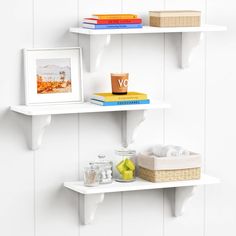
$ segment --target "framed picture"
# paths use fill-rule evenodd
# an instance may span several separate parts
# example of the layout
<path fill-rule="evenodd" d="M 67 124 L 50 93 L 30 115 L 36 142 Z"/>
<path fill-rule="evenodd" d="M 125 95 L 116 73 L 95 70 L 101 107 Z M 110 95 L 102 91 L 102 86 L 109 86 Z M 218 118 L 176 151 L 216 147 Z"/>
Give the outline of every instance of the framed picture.
<path fill-rule="evenodd" d="M 77 48 L 64 48 L 42 49 L 24 49 L 25 77 L 25 97 L 26 105 L 42 105 L 70 103 L 78 103 L 83 102 L 83 95 L 82 72 L 82 57 L 81 48 L 75 47 Z"/>

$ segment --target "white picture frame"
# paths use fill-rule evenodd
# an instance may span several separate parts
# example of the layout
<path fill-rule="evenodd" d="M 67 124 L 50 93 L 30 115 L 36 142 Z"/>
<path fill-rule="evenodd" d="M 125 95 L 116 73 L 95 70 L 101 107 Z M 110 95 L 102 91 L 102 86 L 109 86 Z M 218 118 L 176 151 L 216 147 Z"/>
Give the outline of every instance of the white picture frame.
<path fill-rule="evenodd" d="M 76 103 L 80 103 L 84 102 L 83 93 L 83 80 L 82 51 L 80 47 L 68 47 L 64 48 L 42 48 L 24 49 L 24 65 L 25 87 L 25 101 L 26 105 L 46 105 L 55 104 Z"/>

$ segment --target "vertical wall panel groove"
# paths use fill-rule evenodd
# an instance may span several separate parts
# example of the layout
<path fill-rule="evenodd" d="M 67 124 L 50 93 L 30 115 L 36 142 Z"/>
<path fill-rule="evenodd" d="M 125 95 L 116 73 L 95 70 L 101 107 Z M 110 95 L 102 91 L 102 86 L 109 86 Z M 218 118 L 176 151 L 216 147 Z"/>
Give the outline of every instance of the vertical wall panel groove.
<path fill-rule="evenodd" d="M 204 143 L 203 152 L 204 160 L 203 169 L 206 174 L 207 172 L 206 164 L 207 154 L 206 156 L 207 150 L 206 152 L 207 146 L 206 140 L 207 132 L 206 122 L 207 118 L 207 34 L 205 34 L 204 45 L 204 60 L 205 64 L 204 71 L 204 108 L 203 106 L 204 112 L 204 128 L 203 126 L 204 134 L 204 138 L 203 136 Z M 203 236 L 206 236 L 206 214 L 207 214 L 206 209 L 206 197 L 207 191 L 206 193 L 207 186 L 204 186 L 203 189 L 204 198 L 203 207 L 204 210 L 203 215 Z M 207 0 L 205 0 L 205 21 L 206 25 L 208 23 L 207 18 Z"/>
<path fill-rule="evenodd" d="M 37 234 L 36 221 L 37 223 L 36 217 L 37 213 L 36 212 L 36 206 L 37 202 L 36 197 L 36 188 L 37 190 L 36 183 L 36 151 L 33 151 L 33 181 L 34 187 L 33 192 L 34 190 L 33 197 L 33 201 L 34 207 L 33 205 L 34 217 L 33 215 L 34 219 L 34 226 L 33 224 L 34 230 L 34 236 L 38 235 Z M 32 0 L 32 48 L 35 48 L 35 9 L 35 1 L 37 0 Z"/>
<path fill-rule="evenodd" d="M 37 229 L 36 228 L 36 155 L 34 150 L 33 155 L 33 186 L 34 184 L 33 191 L 33 209 L 34 213 L 33 216 L 33 220 L 34 236 L 36 236 Z"/>
<path fill-rule="evenodd" d="M 124 236 L 124 216 L 123 218 L 124 210 L 124 195 L 125 194 L 121 193 L 121 236 Z M 124 37 L 125 36 L 121 35 L 121 49 L 120 47 L 121 53 L 121 70 L 120 68 L 121 73 L 126 73 L 123 68 L 124 68 L 123 62 L 124 60 L 124 52 L 123 54 L 124 46 Z M 123 0 L 119 0 L 121 1 L 121 7 L 120 12 L 123 13 L 124 13 L 124 5 Z"/>
<path fill-rule="evenodd" d="M 80 116 L 78 113 L 77 118 L 78 129 L 77 132 L 78 132 L 77 149 L 78 156 L 77 157 L 77 167 L 78 169 L 77 178 L 79 181 L 81 173 L 80 172 L 80 154 L 81 156 L 80 149 L 80 127 L 81 125 L 80 120 Z M 76 220 L 78 224 L 78 236 L 82 235 L 81 234 L 80 218 L 79 211 L 80 207 L 80 203 L 79 194 L 77 197 L 77 203 L 76 207 L 77 211 L 77 220 Z M 77 0 L 76 3 L 77 14 L 76 21 L 76 26 L 79 27 L 79 21 L 80 17 L 79 13 L 80 5 L 80 0 Z M 77 41 L 79 47 L 80 45 L 80 37 L 81 36 L 77 35 Z M 83 54 L 83 49 L 82 52 Z"/>
<path fill-rule="evenodd" d="M 165 59 L 166 61 L 166 35 L 164 32 L 163 37 L 163 71 L 163 100 L 166 101 L 166 73 L 165 69 L 166 64 Z M 166 202 L 165 201 L 166 195 L 166 191 L 164 188 L 163 193 L 163 220 L 162 218 L 163 224 L 163 236 L 165 236 L 165 206 Z M 164 109 L 163 111 L 163 144 L 166 144 L 166 131 L 165 127 L 166 123 L 166 114 Z M 163 9 L 165 10 L 166 8 L 166 0 L 164 0 L 163 6 L 164 5 Z"/>
<path fill-rule="evenodd" d="M 165 69 L 166 64 L 165 59 L 166 61 L 166 35 L 164 32 L 163 37 L 163 100 L 166 101 L 166 73 Z M 162 218 L 163 226 L 163 231 L 162 235 L 165 236 L 165 206 L 166 202 L 165 201 L 166 195 L 166 191 L 164 188 L 163 193 L 163 220 Z M 166 144 L 166 131 L 165 127 L 166 123 L 166 117 L 165 110 L 163 110 L 163 144 Z M 163 7 L 164 11 L 166 8 L 166 0 L 164 0 Z"/>

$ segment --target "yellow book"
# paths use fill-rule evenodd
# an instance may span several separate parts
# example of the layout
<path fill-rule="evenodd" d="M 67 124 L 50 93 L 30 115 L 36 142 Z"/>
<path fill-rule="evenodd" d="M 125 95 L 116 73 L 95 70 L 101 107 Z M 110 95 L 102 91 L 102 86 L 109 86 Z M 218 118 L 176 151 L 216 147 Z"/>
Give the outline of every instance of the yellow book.
<path fill-rule="evenodd" d="M 119 101 L 123 101 L 141 100 L 146 100 L 148 99 L 147 94 L 135 92 L 128 92 L 127 94 L 123 95 L 115 95 L 111 93 L 96 93 L 90 97 L 92 98 L 90 99 L 100 100 L 98 101 L 106 102 Z"/>
<path fill-rule="evenodd" d="M 133 14 L 94 14 L 93 13 L 92 18 L 101 19 L 134 19 L 138 17 L 137 15 Z"/>

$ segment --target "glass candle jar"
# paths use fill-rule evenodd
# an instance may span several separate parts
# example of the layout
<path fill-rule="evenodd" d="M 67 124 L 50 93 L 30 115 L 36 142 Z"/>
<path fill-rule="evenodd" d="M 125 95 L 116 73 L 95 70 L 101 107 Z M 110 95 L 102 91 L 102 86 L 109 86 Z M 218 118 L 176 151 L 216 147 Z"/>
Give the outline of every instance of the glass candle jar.
<path fill-rule="evenodd" d="M 113 165 L 112 161 L 108 160 L 105 155 L 100 154 L 99 156 L 98 154 L 98 159 L 95 161 L 90 163 L 90 165 L 97 167 L 99 170 L 99 182 L 100 184 L 104 184 L 111 183 L 112 182 L 113 172 L 112 167 L 113 169 Z"/>
<path fill-rule="evenodd" d="M 111 76 L 112 92 L 114 94 L 118 95 L 122 95 L 127 94 L 128 88 L 128 75 L 129 75 L 128 73 L 124 73 L 116 74 L 112 73 Z"/>
<path fill-rule="evenodd" d="M 135 159 L 136 151 L 134 150 L 122 149 L 114 151 L 116 155 L 115 168 L 115 177 L 116 181 L 121 182 L 130 182 L 135 180 L 135 170 L 136 168 L 135 163 Z"/>

